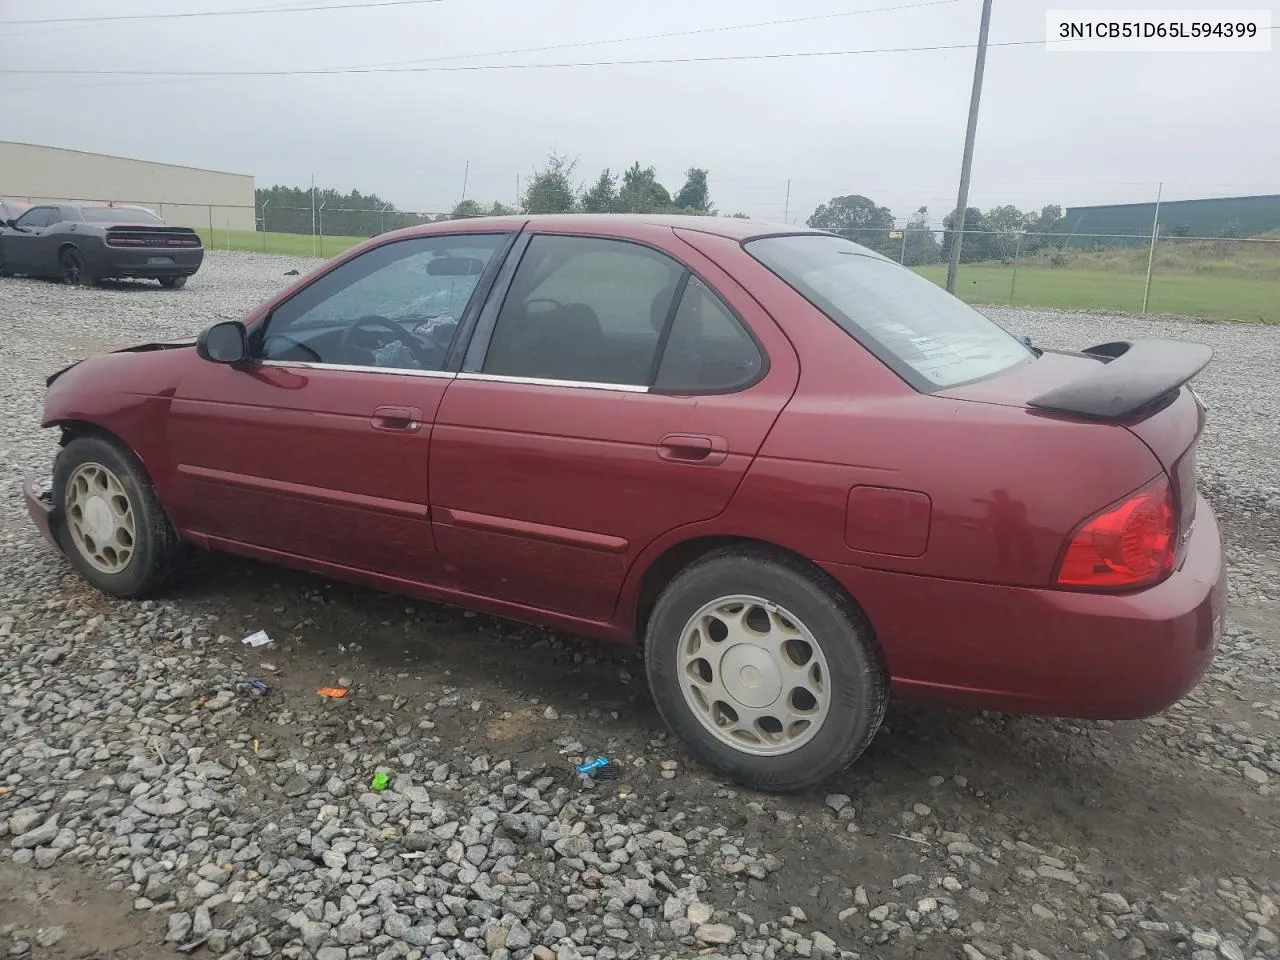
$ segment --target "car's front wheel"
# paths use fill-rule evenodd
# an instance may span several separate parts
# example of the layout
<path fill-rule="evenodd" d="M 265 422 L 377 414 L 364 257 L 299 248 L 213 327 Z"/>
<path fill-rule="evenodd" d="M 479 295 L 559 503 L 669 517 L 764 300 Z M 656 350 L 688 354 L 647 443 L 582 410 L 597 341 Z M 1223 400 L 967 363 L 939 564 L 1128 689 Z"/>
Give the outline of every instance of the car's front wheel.
<path fill-rule="evenodd" d="M 71 441 L 60 451 L 54 466 L 53 495 L 59 518 L 55 531 L 62 549 L 86 580 L 102 591 L 120 598 L 135 598 L 154 591 L 176 575 L 182 563 L 182 545 L 172 527 L 140 462 L 131 452 L 100 436 L 83 436 Z"/>
<path fill-rule="evenodd" d="M 93 285 L 94 278 L 88 269 L 83 256 L 75 247 L 66 247 L 59 255 L 59 278 L 63 284 L 72 286 L 87 285 Z"/>
<path fill-rule="evenodd" d="M 776 792 L 797 791 L 815 787 L 852 763 L 869 744 L 881 724 L 887 700 L 887 677 L 866 619 L 836 587 L 787 554 L 730 546 L 706 556 L 676 576 L 660 596 L 646 628 L 646 665 L 653 696 L 665 721 L 703 764 L 751 788 Z"/>
<path fill-rule="evenodd" d="M 188 277 L 184 276 L 177 277 L 163 277 L 159 278 L 159 282 L 162 287 L 169 289 L 181 289 L 186 285 Z"/>

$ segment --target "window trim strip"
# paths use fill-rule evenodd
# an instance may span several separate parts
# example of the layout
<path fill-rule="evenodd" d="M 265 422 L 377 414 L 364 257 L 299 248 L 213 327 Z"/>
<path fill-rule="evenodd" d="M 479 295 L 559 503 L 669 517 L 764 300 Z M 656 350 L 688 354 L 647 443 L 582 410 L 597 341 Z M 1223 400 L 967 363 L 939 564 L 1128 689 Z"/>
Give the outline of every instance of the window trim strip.
<path fill-rule="evenodd" d="M 420 370 L 411 368 L 398 368 L 369 365 L 360 365 L 327 363 L 308 361 L 265 360 L 254 360 L 250 362 L 263 366 L 282 368 L 297 368 L 319 370 L 336 370 L 340 371 L 412 376 L 445 379 L 454 379 L 457 375 L 451 371 Z"/>
<path fill-rule="evenodd" d="M 648 385 L 642 385 L 554 379 L 480 373 L 463 371 L 457 374 L 457 380 L 489 382 L 584 389 L 606 390 L 637 394 L 651 393 Z"/>

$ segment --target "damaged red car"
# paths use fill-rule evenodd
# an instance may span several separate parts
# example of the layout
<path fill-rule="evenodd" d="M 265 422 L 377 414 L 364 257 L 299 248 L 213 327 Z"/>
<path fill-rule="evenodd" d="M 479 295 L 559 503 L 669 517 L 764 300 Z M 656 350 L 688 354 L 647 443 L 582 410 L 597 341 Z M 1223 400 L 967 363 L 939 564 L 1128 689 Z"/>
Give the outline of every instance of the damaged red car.
<path fill-rule="evenodd" d="M 1205 345 L 1160 339 L 1107 342 L 1072 353 L 1036 348 L 887 258 L 832 234 L 732 219 L 624 216 L 535 216 L 442 222 L 376 237 L 301 278 L 241 321 L 219 322 L 189 341 L 147 344 L 79 362 L 49 377 L 43 424 L 62 433 L 52 481 L 25 489 L 31 515 L 90 583 L 119 598 L 158 590 L 179 570 L 186 547 L 215 549 L 643 648 L 651 690 L 663 718 L 703 763 L 751 787 L 778 791 L 811 788 L 851 763 L 873 739 L 890 696 L 1009 711 L 1096 718 L 1143 718 L 1182 698 L 1205 672 L 1220 636 L 1224 578 L 1218 525 L 1196 486 L 1196 453 L 1206 411 L 1188 383 L 1211 359 Z"/>

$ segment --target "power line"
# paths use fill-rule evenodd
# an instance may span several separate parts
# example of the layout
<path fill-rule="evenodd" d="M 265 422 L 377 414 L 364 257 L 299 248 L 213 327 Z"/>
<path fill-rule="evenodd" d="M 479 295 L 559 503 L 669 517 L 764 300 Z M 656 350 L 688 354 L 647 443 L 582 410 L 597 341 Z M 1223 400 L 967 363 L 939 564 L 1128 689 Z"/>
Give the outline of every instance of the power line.
<path fill-rule="evenodd" d="M 293 13 L 409 6 L 439 3 L 446 0 L 360 0 L 360 2 L 350 2 L 328 5 L 316 5 L 293 7 L 268 7 L 215 11 L 192 11 L 151 14 L 92 16 L 0 21 L 0 26 L 25 26 L 80 23 L 95 23 L 125 21 L 141 21 Z"/>
<path fill-rule="evenodd" d="M 923 0 L 919 2 L 758 22 L 732 24 L 618 38 L 604 38 L 533 47 L 448 55 L 356 65 L 346 68 L 328 68 L 336 72 L 342 70 L 358 70 L 503 56 L 602 45 L 684 37 L 714 33 L 813 22 L 837 18 L 892 12 L 953 4 L 960 0 Z M 19 88 L 18 92 L 29 92 L 53 88 L 37 86 Z M 110 84 L 116 86 L 155 82 L 153 79 Z M 215 79 L 202 75 L 193 79 Z"/>
<path fill-rule="evenodd" d="M 359 67 L 254 71 L 107 70 L 0 68 L 0 74 L 222 78 L 248 77 L 329 76 L 348 74 L 392 74 L 483 71 L 516 69 L 522 70 L 728 62 L 762 61 L 807 58 L 824 58 L 882 54 L 955 51 L 976 49 L 974 42 L 910 47 L 890 47 L 847 50 L 655 58 L 544 63 L 520 63 L 419 67 Z M 1043 45 L 1045 40 L 1041 38 L 1032 40 L 993 42 L 988 47 L 1013 47 Z"/>
<path fill-rule="evenodd" d="M 519 48 L 496 51 L 448 55 L 392 61 L 358 66 L 362 68 L 406 65 L 541 52 L 590 46 L 676 38 L 722 32 L 813 22 L 832 19 L 953 4 L 960 0 L 926 0 L 920 2 L 773 20 L 760 22 L 733 24 L 618 38 L 597 39 L 534 47 Z"/>

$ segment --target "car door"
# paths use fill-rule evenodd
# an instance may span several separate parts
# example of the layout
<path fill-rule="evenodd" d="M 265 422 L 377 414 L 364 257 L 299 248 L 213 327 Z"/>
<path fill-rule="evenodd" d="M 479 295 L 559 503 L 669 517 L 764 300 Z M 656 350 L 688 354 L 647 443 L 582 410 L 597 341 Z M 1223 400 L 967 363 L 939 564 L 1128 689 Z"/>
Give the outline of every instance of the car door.
<path fill-rule="evenodd" d="M 714 517 L 725 508 L 794 387 L 799 367 L 789 343 L 768 317 L 724 272 L 687 246 L 682 246 L 669 228 L 638 228 L 641 241 L 544 231 L 521 239 L 481 316 L 460 376 L 449 386 L 437 416 L 430 470 L 433 528 L 446 582 L 457 589 L 492 599 L 602 621 L 612 614 L 628 566 L 650 542 L 676 527 Z"/>
<path fill-rule="evenodd" d="M 49 206 L 37 206 L 30 209 L 17 219 L 14 227 L 4 231 L 3 242 L 4 246 L 3 257 L 7 269 L 15 273 L 38 275 L 50 274 L 54 267 L 41 262 L 40 252 L 45 243 L 44 235 L 48 227 L 58 219 L 56 208 Z"/>
<path fill-rule="evenodd" d="M 233 549 L 239 545 L 415 581 L 433 579 L 436 559 L 428 518 L 428 455 L 434 415 L 453 374 L 445 370 L 448 350 L 488 270 L 497 267 L 510 236 L 500 233 L 418 236 L 383 244 L 347 260 L 277 304 L 250 332 L 252 361 L 235 367 L 203 362 L 183 378 L 172 405 L 169 442 L 183 515 L 214 544 Z"/>

